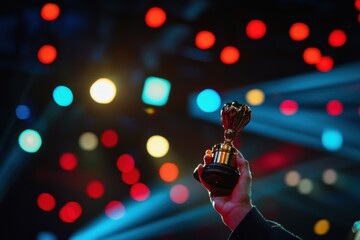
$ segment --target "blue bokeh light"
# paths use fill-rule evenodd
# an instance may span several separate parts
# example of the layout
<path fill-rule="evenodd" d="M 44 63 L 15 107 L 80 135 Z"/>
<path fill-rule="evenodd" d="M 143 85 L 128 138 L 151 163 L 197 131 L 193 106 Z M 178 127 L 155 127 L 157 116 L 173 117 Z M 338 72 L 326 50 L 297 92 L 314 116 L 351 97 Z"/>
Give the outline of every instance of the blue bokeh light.
<path fill-rule="evenodd" d="M 53 98 L 56 103 L 60 106 L 65 107 L 70 105 L 73 101 L 73 96 L 72 92 L 68 87 L 64 86 L 59 86 L 55 88 L 53 92 Z"/>
<path fill-rule="evenodd" d="M 142 101 L 146 104 L 157 106 L 163 106 L 167 103 L 170 93 L 171 85 L 169 81 L 168 80 L 156 77 L 150 76 L 145 81 L 142 94 Z"/>
<path fill-rule="evenodd" d="M 57 240 L 57 238 L 55 234 L 51 232 L 42 231 L 44 232 L 39 232 L 37 236 L 37 240 Z"/>
<path fill-rule="evenodd" d="M 24 105 L 18 105 L 16 109 L 16 115 L 18 119 L 25 120 L 29 118 L 30 116 L 30 108 L 28 106 Z"/>
<path fill-rule="evenodd" d="M 338 150 L 342 147 L 343 141 L 343 137 L 340 131 L 339 131 L 335 129 L 325 129 L 322 134 L 321 138 L 322 144 L 326 149 L 330 151 L 334 151 Z"/>
<path fill-rule="evenodd" d="M 215 90 L 211 89 L 205 89 L 198 94 L 196 101 L 199 108 L 204 112 L 213 112 L 219 109 L 221 103 L 221 99 L 220 96 Z"/>

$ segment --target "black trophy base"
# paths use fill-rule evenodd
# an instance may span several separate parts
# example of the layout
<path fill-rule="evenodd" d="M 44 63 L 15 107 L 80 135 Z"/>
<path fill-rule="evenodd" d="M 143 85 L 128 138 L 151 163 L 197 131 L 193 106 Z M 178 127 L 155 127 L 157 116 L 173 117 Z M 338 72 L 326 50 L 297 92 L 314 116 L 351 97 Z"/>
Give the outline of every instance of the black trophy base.
<path fill-rule="evenodd" d="M 234 188 L 238 181 L 239 173 L 231 167 L 223 164 L 213 163 L 205 165 L 203 170 L 202 179 L 211 186 L 210 190 L 214 196 L 230 196 Z M 193 173 L 196 180 L 200 181 L 197 170 Z"/>

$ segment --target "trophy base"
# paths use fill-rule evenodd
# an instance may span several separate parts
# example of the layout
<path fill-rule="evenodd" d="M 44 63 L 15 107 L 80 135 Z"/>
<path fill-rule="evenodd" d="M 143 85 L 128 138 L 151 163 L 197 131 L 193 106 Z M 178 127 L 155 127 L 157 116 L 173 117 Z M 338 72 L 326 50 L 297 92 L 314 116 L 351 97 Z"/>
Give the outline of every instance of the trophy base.
<path fill-rule="evenodd" d="M 239 175 L 233 168 L 223 164 L 211 163 L 204 166 L 203 170 L 202 179 L 211 186 L 211 191 L 214 196 L 226 196 L 231 195 L 234 188 L 238 181 Z M 200 181 L 197 170 L 193 173 L 196 180 Z"/>

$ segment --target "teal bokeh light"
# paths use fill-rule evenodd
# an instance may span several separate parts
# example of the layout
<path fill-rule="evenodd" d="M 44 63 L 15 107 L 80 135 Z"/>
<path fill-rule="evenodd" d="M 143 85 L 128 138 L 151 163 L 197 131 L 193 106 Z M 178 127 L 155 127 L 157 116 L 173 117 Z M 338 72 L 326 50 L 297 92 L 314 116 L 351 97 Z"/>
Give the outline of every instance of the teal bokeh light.
<path fill-rule="evenodd" d="M 145 81 L 142 94 L 142 101 L 146 104 L 157 106 L 163 106 L 167 103 L 170 93 L 171 85 L 169 81 L 168 80 L 156 77 L 150 76 Z"/>
<path fill-rule="evenodd" d="M 335 129 L 325 129 L 322 134 L 322 139 L 321 137 L 322 144 L 327 150 L 334 151 L 338 150 L 342 147 L 343 141 L 343 137 L 340 131 L 339 131 Z"/>
<path fill-rule="evenodd" d="M 38 151 L 42 144 L 42 140 L 40 135 L 37 131 L 30 129 L 26 129 L 28 130 L 24 130 L 20 135 L 18 140 L 19 142 L 20 147 L 25 151 L 30 153 L 34 153 Z"/>
<path fill-rule="evenodd" d="M 197 102 L 198 107 L 204 112 L 213 112 L 219 109 L 221 103 L 221 99 L 220 96 L 215 90 L 211 89 L 205 89 L 199 93 L 196 100 Z"/>
<path fill-rule="evenodd" d="M 57 238 L 55 234 L 51 232 L 43 231 L 44 232 L 39 232 L 37 236 L 37 239 L 35 240 L 57 240 Z"/>
<path fill-rule="evenodd" d="M 68 87 L 64 86 L 59 86 L 55 88 L 53 92 L 53 98 L 56 103 L 60 106 L 65 107 L 70 105 L 73 101 L 73 96 L 72 92 Z"/>

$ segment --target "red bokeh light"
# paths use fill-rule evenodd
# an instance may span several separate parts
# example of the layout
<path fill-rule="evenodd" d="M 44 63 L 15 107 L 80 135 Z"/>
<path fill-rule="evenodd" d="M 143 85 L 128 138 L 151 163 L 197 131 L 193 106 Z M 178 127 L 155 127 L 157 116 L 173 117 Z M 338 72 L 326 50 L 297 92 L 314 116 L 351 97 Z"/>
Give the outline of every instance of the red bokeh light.
<path fill-rule="evenodd" d="M 60 9 L 58 5 L 54 3 L 46 3 L 42 8 L 40 14 L 43 19 L 47 21 L 52 21 L 58 18 L 58 17 L 60 13 Z"/>
<path fill-rule="evenodd" d="M 323 56 L 320 60 L 316 65 L 317 70 L 318 70 L 322 72 L 326 72 L 330 71 L 333 67 L 334 66 L 334 62 L 332 58 L 333 57 L 327 56 Z"/>
<path fill-rule="evenodd" d="M 59 164 L 61 168 L 67 171 L 71 171 L 75 169 L 77 167 L 78 163 L 78 161 L 76 155 L 72 153 L 64 153 L 60 156 L 59 160 Z"/>
<path fill-rule="evenodd" d="M 356 10 L 360 11 L 360 0 L 355 0 L 354 5 L 356 9 Z"/>
<path fill-rule="evenodd" d="M 173 163 L 167 162 L 160 167 L 159 172 L 160 177 L 163 181 L 168 182 L 172 182 L 176 180 L 178 176 L 179 171 L 177 165 Z"/>
<path fill-rule="evenodd" d="M 308 47 L 310 48 L 306 48 L 303 53 L 303 58 L 306 63 L 311 65 L 312 64 L 317 64 L 321 59 L 321 52 L 318 48 L 314 47 Z"/>
<path fill-rule="evenodd" d="M 125 215 L 125 207 L 121 202 L 117 201 L 111 201 L 106 205 L 105 209 L 105 213 L 109 218 L 113 220 L 117 220 L 121 218 Z"/>
<path fill-rule="evenodd" d="M 45 45 L 41 47 L 38 52 L 38 59 L 41 63 L 46 64 L 50 64 L 54 62 L 57 56 L 57 51 L 55 47 L 50 45 Z"/>
<path fill-rule="evenodd" d="M 343 110 L 343 105 L 340 101 L 336 100 L 332 100 L 328 102 L 326 106 L 326 110 L 328 114 L 333 116 L 337 116 L 341 114 L 342 114 Z"/>
<path fill-rule="evenodd" d="M 247 36 L 252 39 L 259 39 L 263 37 L 266 33 L 266 25 L 263 21 L 259 20 L 252 20 L 247 24 L 246 31 Z"/>
<path fill-rule="evenodd" d="M 41 210 L 42 209 L 44 211 L 50 211 L 54 209 L 56 204 L 55 198 L 50 194 L 48 193 L 42 193 L 38 196 L 37 200 L 37 204 Z"/>
<path fill-rule="evenodd" d="M 75 221 L 81 216 L 82 212 L 82 208 L 80 204 L 76 202 L 69 202 L 63 206 L 60 210 L 59 212 L 59 216 L 62 221 L 66 223 L 71 223 Z"/>
<path fill-rule="evenodd" d="M 329 34 L 328 41 L 329 45 L 333 47 L 339 47 L 343 46 L 346 42 L 347 40 L 347 36 L 345 32 L 343 30 L 339 29 L 335 29 Z"/>
<path fill-rule="evenodd" d="M 294 115 L 298 110 L 298 105 L 296 101 L 292 100 L 284 100 L 280 105 L 280 112 L 285 115 Z"/>
<path fill-rule="evenodd" d="M 239 59 L 240 57 L 240 53 L 238 49 L 232 46 L 227 46 L 221 51 L 220 56 L 221 61 L 225 64 L 232 64 L 236 63 Z"/>
<path fill-rule="evenodd" d="M 129 154 L 123 154 L 119 156 L 117 160 L 117 168 L 118 168 L 120 172 L 125 173 L 132 171 L 135 165 L 135 162 L 133 157 Z"/>
<path fill-rule="evenodd" d="M 293 39 L 295 41 L 300 41 L 304 40 L 308 37 L 310 32 L 309 28 L 306 24 L 301 22 L 296 22 L 298 23 L 295 23 L 290 27 L 289 34 L 292 40 Z"/>
<path fill-rule="evenodd" d="M 104 146 L 110 148 L 115 146 L 118 142 L 118 134 L 113 130 L 109 130 L 111 129 L 104 131 L 101 136 L 101 141 Z"/>
<path fill-rule="evenodd" d="M 187 201 L 189 197 L 189 189 L 185 186 L 181 184 L 177 184 L 172 187 L 170 191 L 170 197 L 173 202 L 179 204 L 181 204 Z"/>
<path fill-rule="evenodd" d="M 165 11 L 161 8 L 157 7 L 151 7 L 147 12 L 145 16 L 145 22 L 149 27 L 153 28 L 157 28 L 161 26 L 165 23 L 166 19 L 166 15 Z"/>
<path fill-rule="evenodd" d="M 140 178 L 140 171 L 136 168 L 134 167 L 131 171 L 127 172 L 123 172 L 121 176 L 123 182 L 129 185 L 130 185 L 134 184 L 138 182 Z"/>
<path fill-rule="evenodd" d="M 147 199 L 150 195 L 150 190 L 145 184 L 141 183 L 137 183 L 133 185 L 132 185 L 130 189 L 130 195 L 134 200 L 139 201 L 143 201 Z"/>
<path fill-rule="evenodd" d="M 203 49 L 203 50 L 211 48 L 215 43 L 216 39 L 214 34 L 212 32 L 208 31 L 199 31 L 195 38 L 195 44 L 199 49 Z"/>
<path fill-rule="evenodd" d="M 98 180 L 94 180 L 90 182 L 89 182 L 86 188 L 86 192 L 89 197 L 92 198 L 96 199 L 101 198 L 104 194 L 105 190 L 104 186 L 102 182 Z"/>

